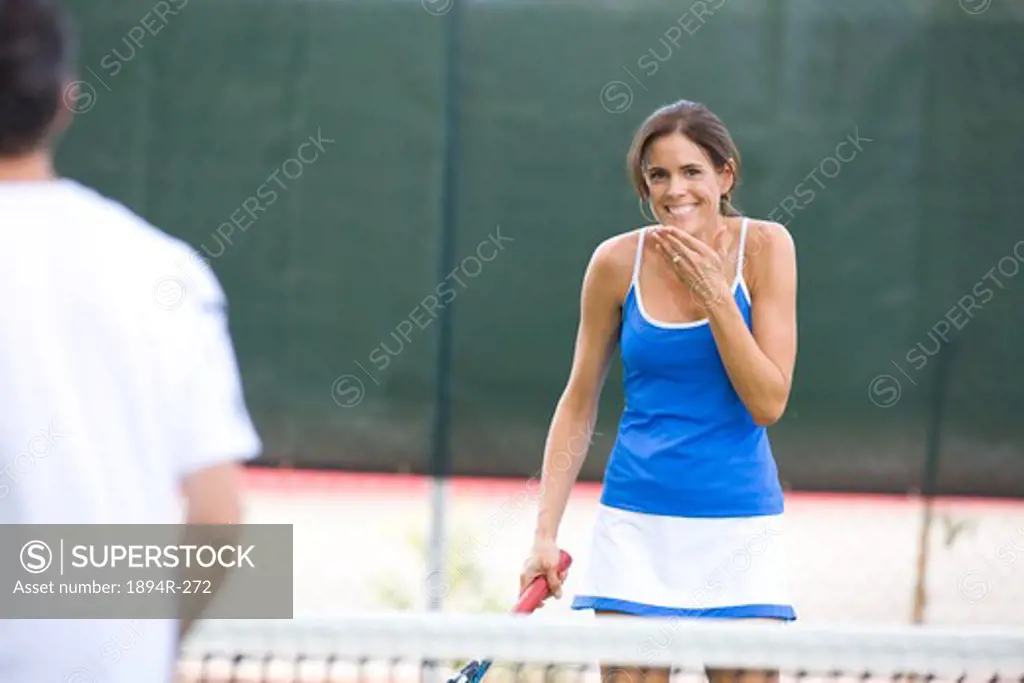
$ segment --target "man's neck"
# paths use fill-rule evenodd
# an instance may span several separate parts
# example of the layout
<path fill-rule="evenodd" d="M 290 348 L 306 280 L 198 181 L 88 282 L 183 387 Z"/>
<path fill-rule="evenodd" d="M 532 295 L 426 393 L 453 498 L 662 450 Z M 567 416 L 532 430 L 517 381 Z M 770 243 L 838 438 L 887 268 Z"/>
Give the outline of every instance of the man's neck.
<path fill-rule="evenodd" d="M 45 182 L 57 179 L 50 155 L 44 152 L 38 152 L 19 157 L 0 158 L 0 182 Z"/>

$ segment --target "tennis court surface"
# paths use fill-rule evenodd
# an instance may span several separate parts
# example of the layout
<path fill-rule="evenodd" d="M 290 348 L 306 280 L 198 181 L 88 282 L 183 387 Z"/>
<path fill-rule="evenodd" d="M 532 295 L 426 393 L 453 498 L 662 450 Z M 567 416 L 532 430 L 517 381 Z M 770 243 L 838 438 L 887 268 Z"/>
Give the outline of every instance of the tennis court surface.
<path fill-rule="evenodd" d="M 325 615 L 427 608 L 427 547 L 432 509 L 429 481 L 418 477 L 266 471 L 249 473 L 246 518 L 251 523 L 292 524 L 294 529 L 294 614 Z M 912 497 L 789 494 L 784 536 L 770 535 L 771 541 L 785 543 L 789 557 L 790 589 L 801 623 L 869 623 L 883 626 L 909 624 L 913 610 L 922 510 L 921 501 Z M 1024 501 L 945 500 L 938 506 L 928 548 L 926 624 L 963 628 L 1024 627 Z M 445 515 L 447 568 L 451 573 L 446 588 L 445 611 L 461 613 L 502 612 L 513 605 L 519 569 L 530 547 L 537 510 L 537 482 L 463 479 L 451 481 Z M 589 556 L 589 539 L 600 491 L 597 485 L 581 484 L 574 488 L 559 534 L 560 545 L 575 557 L 562 600 L 548 601 L 542 612 L 566 614 Z M 739 555 L 727 571 L 742 572 L 748 558 Z"/>
<path fill-rule="evenodd" d="M 1010 560 L 1000 549 L 1024 549 L 1024 509 L 1016 502 L 943 501 L 930 544 L 928 603 L 924 628 L 909 625 L 921 507 L 915 499 L 794 495 L 789 502 L 788 545 L 792 554 L 792 584 L 800 621 L 787 625 L 593 618 L 590 613 L 568 610 L 579 570 L 587 561 L 587 539 L 599 489 L 580 485 L 573 493 L 560 543 L 576 557 L 563 600 L 549 600 L 542 610 L 524 619 L 502 614 L 513 604 L 518 569 L 530 542 L 536 499 L 530 482 L 455 481 L 448 492 L 446 545 L 455 589 L 446 597 L 445 613 L 424 613 L 426 559 L 421 545 L 409 543 L 410 534 L 425 542 L 431 509 L 428 482 L 418 478 L 250 472 L 247 518 L 253 523 L 291 523 L 295 530 L 295 620 L 270 621 L 213 621 L 201 623 L 181 657 L 179 683 L 271 682 L 276 683 L 445 683 L 464 662 L 490 655 L 497 659 L 483 683 L 631 683 L 628 678 L 602 681 L 600 662 L 634 671 L 636 666 L 671 666 L 674 682 L 703 682 L 703 666 L 780 669 L 782 681 L 1024 682 L 1023 562 Z M 963 528 L 951 542 L 950 523 Z"/>

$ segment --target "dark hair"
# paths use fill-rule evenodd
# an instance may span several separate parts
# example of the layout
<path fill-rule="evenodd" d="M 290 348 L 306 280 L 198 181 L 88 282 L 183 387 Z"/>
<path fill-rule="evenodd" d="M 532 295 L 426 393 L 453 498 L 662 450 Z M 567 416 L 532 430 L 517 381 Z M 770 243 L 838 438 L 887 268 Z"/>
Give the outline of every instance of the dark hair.
<path fill-rule="evenodd" d="M 61 106 L 65 89 L 70 79 L 73 46 L 69 27 L 61 10 L 52 0 L 0 0 L 0 157 L 10 157 L 32 152 L 45 142 Z"/>
<path fill-rule="evenodd" d="M 635 134 L 627 156 L 628 172 L 632 183 L 642 202 L 650 198 L 644 174 L 649 146 L 656 139 L 672 133 L 681 133 L 704 150 L 711 160 L 716 170 L 720 172 L 730 164 L 734 175 L 734 186 L 722 196 L 719 209 L 722 215 L 733 216 L 741 215 L 731 202 L 732 192 L 740 182 L 740 157 L 739 152 L 728 131 L 720 119 L 704 105 L 685 100 L 657 109 L 645 120 Z"/>

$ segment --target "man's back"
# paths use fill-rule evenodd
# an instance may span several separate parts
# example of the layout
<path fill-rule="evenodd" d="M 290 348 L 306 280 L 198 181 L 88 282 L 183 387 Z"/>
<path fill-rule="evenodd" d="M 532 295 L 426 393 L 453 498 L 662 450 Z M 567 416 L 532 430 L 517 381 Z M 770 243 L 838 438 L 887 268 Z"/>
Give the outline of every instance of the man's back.
<path fill-rule="evenodd" d="M 184 522 L 180 485 L 189 474 L 256 455 L 261 445 L 246 412 L 227 329 L 224 296 L 213 274 L 184 244 L 155 229 L 124 208 L 71 180 L 0 183 L 0 252 L 7 257 L 0 271 L 0 296 L 4 301 L 0 336 L 0 376 L 3 380 L 0 428 L 0 524 L 164 524 Z M 12 683 L 43 681 L 167 681 L 173 663 L 176 627 L 172 621 L 24 621 L 0 620 L 0 679 Z"/>

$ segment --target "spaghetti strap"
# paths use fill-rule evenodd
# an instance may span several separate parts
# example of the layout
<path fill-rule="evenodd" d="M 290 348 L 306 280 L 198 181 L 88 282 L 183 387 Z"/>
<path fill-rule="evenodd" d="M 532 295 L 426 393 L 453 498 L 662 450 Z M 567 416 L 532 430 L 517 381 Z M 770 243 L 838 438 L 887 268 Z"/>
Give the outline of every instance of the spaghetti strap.
<path fill-rule="evenodd" d="M 748 218 L 744 217 L 741 224 L 741 230 L 737 258 L 737 269 L 735 278 L 735 282 L 743 282 L 743 273 L 745 250 L 745 241 L 747 236 L 748 224 Z"/>
<path fill-rule="evenodd" d="M 646 226 L 640 229 L 638 239 L 634 265 L 631 282 L 634 288 L 638 288 L 638 278 L 643 250 L 644 238 L 646 230 Z"/>

